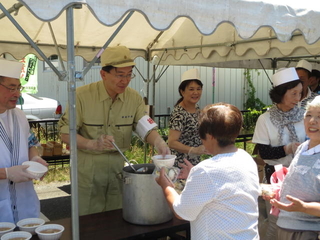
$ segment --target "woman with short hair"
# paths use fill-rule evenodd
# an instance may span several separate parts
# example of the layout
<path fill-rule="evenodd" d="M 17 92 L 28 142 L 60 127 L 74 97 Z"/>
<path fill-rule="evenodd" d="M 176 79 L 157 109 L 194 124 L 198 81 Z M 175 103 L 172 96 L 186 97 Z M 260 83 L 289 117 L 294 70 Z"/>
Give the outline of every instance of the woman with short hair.
<path fill-rule="evenodd" d="M 235 106 L 225 103 L 218 103 L 206 106 L 200 116 L 199 125 L 199 134 L 202 142 L 206 149 L 213 157 L 207 159 L 194 166 L 185 159 L 186 165 L 182 166 L 181 173 L 187 176 L 186 185 L 180 196 L 175 190 L 171 184 L 165 176 L 165 169 L 161 169 L 160 176 L 156 180 L 162 188 L 168 203 L 177 217 L 185 220 L 190 221 L 191 231 L 191 239 L 244 239 L 248 240 L 259 239 L 258 229 L 258 205 L 257 200 L 259 193 L 259 179 L 256 165 L 253 159 L 247 152 L 242 149 L 238 149 L 235 145 L 235 141 L 241 129 L 243 121 L 241 112 Z"/>

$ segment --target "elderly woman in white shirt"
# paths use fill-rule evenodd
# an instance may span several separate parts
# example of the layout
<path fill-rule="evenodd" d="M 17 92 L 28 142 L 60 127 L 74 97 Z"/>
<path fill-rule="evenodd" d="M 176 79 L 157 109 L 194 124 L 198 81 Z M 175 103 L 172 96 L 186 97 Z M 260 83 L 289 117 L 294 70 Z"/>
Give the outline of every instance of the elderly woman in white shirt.
<path fill-rule="evenodd" d="M 302 92 L 302 82 L 300 81 L 296 71 L 294 68 L 287 68 L 277 71 L 272 77 L 273 86 L 269 93 L 270 97 L 274 104 L 270 109 L 259 117 L 257 121 L 252 142 L 256 143 L 261 157 L 265 163 L 265 182 L 270 183 L 270 177 L 274 171 L 274 165 L 281 164 L 286 167 L 289 167 L 296 149 L 301 143 L 305 141 L 306 136 L 303 123 L 303 118 L 304 110 L 298 108 L 297 104 L 301 100 Z M 271 206 L 268 200 L 266 204 L 268 216 L 268 228 L 266 232 L 266 239 L 276 239 L 275 233 L 276 225 L 276 217 L 269 214 Z"/>
<path fill-rule="evenodd" d="M 312 102 L 307 104 L 304 120 L 305 131 L 310 139 L 300 145 L 285 177 L 280 192 L 280 201 L 273 199 L 271 200 L 271 204 L 280 209 L 279 217 L 277 223 L 278 227 L 278 239 L 285 240 L 289 240 L 293 239 L 297 240 L 314 239 L 320 239 L 320 153 L 320 96 L 317 96 Z"/>
<path fill-rule="evenodd" d="M 176 191 L 164 175 L 164 169 L 161 169 L 160 177 L 156 179 L 158 183 L 162 188 L 168 203 L 177 217 L 185 220 L 190 221 L 191 231 L 191 239 L 259 239 L 258 228 L 258 205 L 257 200 L 259 193 L 259 179 L 256 165 L 253 159 L 246 151 L 239 149 L 235 146 L 235 140 L 239 134 L 243 121 L 241 112 L 235 106 L 224 103 L 216 103 L 205 107 L 200 115 L 199 126 L 199 134 L 205 149 L 214 156 L 201 162 L 194 167 L 189 161 L 185 160 L 186 165 L 182 166 L 181 173 L 187 176 L 186 185 L 180 196 Z"/>

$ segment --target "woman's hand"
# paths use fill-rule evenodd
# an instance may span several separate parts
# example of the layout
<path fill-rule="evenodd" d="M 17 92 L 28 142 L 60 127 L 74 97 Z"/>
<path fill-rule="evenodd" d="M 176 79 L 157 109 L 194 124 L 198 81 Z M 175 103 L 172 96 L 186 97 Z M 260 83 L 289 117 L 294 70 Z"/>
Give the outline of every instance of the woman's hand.
<path fill-rule="evenodd" d="M 272 205 L 282 210 L 284 210 L 290 212 L 303 212 L 304 210 L 304 208 L 305 202 L 304 202 L 297 198 L 295 198 L 289 195 L 286 196 L 286 198 L 292 203 L 286 204 L 281 202 L 275 199 L 271 199 L 270 202 Z"/>
<path fill-rule="evenodd" d="M 184 163 L 183 164 L 179 163 L 179 167 L 181 168 L 180 171 L 178 178 L 179 179 L 187 179 L 188 176 L 190 171 L 193 166 L 187 159 L 184 159 Z"/>
<path fill-rule="evenodd" d="M 301 143 L 299 142 L 292 142 L 284 146 L 284 150 L 286 154 L 286 155 L 291 154 L 295 154 L 295 153 L 297 149 Z"/>
<path fill-rule="evenodd" d="M 162 167 L 160 171 L 160 176 L 155 178 L 156 182 L 160 185 L 162 189 L 164 189 L 169 186 L 172 187 L 174 187 L 174 185 L 167 175 L 166 176 L 165 167 Z"/>

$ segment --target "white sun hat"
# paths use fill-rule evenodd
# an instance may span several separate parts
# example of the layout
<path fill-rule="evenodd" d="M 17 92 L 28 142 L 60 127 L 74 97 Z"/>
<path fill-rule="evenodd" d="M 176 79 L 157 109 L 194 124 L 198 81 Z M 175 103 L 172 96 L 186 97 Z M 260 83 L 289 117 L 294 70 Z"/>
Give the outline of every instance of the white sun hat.
<path fill-rule="evenodd" d="M 200 80 L 199 70 L 195 68 L 194 69 L 190 69 L 186 71 L 182 74 L 181 82 L 188 80 Z"/>
<path fill-rule="evenodd" d="M 300 60 L 296 66 L 296 68 L 302 68 L 310 72 L 311 74 L 312 70 L 312 66 L 311 63 L 307 62 L 309 61 L 304 60 Z"/>
<path fill-rule="evenodd" d="M 0 76 L 12 78 L 20 79 L 21 71 L 22 73 L 23 63 L 15 61 L 12 61 L 4 59 L 0 59 Z"/>
<path fill-rule="evenodd" d="M 278 70 L 272 77 L 273 88 L 274 87 L 275 87 L 285 83 L 297 80 L 299 80 L 299 77 L 294 67 L 290 67 L 292 68 L 283 68 Z"/>

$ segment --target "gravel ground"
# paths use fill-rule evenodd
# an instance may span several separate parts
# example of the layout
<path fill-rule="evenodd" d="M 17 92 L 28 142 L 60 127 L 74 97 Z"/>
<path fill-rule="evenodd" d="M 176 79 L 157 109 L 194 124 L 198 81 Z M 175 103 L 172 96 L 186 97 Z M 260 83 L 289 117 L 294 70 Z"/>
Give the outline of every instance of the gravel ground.
<path fill-rule="evenodd" d="M 35 189 L 37 193 L 40 200 L 41 210 L 42 216 L 46 221 L 62 219 L 63 218 L 71 217 L 71 203 L 70 186 L 70 182 L 60 182 L 58 183 L 45 183 L 47 184 L 42 183 L 35 185 Z"/>

